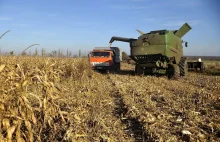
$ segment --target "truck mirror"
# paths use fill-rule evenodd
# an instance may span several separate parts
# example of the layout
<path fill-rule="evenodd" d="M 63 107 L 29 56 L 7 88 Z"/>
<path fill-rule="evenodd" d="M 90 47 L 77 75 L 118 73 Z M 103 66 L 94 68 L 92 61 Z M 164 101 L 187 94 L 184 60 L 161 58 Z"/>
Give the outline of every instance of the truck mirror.
<path fill-rule="evenodd" d="M 185 42 L 185 47 L 188 47 L 188 42 Z"/>

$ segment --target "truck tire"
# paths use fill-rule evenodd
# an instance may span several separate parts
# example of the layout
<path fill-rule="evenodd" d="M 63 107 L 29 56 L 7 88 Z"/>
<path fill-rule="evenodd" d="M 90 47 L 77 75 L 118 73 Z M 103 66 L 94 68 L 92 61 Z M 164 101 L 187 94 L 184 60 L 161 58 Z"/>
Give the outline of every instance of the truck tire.
<path fill-rule="evenodd" d="M 110 70 L 108 69 L 104 71 L 107 73 L 105 74 L 109 74 L 110 72 Z"/>
<path fill-rule="evenodd" d="M 116 63 L 114 67 L 114 72 L 119 72 L 120 70 L 120 63 Z"/>
<path fill-rule="evenodd" d="M 121 69 L 121 64 L 119 63 L 118 62 L 116 68 L 117 66 L 117 71 L 120 71 Z"/>
<path fill-rule="evenodd" d="M 188 74 L 188 68 L 187 61 L 185 57 L 181 57 L 181 59 L 179 63 L 180 72 L 180 76 L 187 76 Z"/>

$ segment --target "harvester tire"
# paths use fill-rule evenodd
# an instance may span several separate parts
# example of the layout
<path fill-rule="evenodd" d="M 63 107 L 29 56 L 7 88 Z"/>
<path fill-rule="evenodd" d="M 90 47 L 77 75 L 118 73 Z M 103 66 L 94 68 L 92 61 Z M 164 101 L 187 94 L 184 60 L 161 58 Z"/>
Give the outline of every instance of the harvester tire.
<path fill-rule="evenodd" d="M 180 69 L 178 65 L 177 64 L 173 64 L 174 72 L 174 76 L 173 74 L 174 79 L 176 79 L 180 77 Z"/>
<path fill-rule="evenodd" d="M 180 69 L 178 65 L 176 64 L 172 64 L 168 65 L 168 68 L 167 75 L 169 79 L 178 79 L 180 76 Z"/>
<path fill-rule="evenodd" d="M 138 65 L 136 65 L 135 68 L 135 74 L 138 75 L 143 75 L 144 74 L 144 70 Z"/>
<path fill-rule="evenodd" d="M 181 57 L 181 59 L 179 63 L 180 72 L 180 76 L 187 76 L 188 72 L 188 68 L 187 61 L 185 57 Z"/>

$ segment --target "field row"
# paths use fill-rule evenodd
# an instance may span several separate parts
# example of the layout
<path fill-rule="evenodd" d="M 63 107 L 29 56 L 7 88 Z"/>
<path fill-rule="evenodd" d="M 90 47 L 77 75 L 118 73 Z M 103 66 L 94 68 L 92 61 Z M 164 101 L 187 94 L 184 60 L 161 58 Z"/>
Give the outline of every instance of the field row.
<path fill-rule="evenodd" d="M 133 65 L 123 64 L 122 71 L 117 74 L 101 74 L 91 70 L 86 59 L 56 58 L 24 57 L 0 57 L 0 123 L 0 141 L 71 141 L 106 141 L 110 142 L 119 141 L 125 142 L 130 141 L 178 141 L 189 140 L 193 141 L 200 140 L 218 141 L 220 136 L 219 118 L 220 78 L 216 76 L 211 76 L 195 74 L 191 73 L 189 77 L 176 80 L 169 80 L 165 77 L 141 76 L 136 76 L 132 75 Z"/>
<path fill-rule="evenodd" d="M 127 107 L 129 113 L 133 118 L 137 118 L 139 122 L 144 125 L 145 131 L 161 141 L 172 141 L 189 140 L 194 141 L 198 140 L 202 141 L 207 140 L 211 140 L 215 141 L 219 140 L 220 125 L 220 121 L 219 117 L 220 113 L 219 109 L 220 103 L 220 78 L 202 75 L 190 74 L 191 75 L 187 78 L 176 80 L 169 80 L 165 77 L 159 77 L 145 76 L 141 77 L 137 76 L 131 76 L 111 75 L 111 80 L 113 80 L 120 91 L 121 97 L 124 103 Z M 184 133 L 189 133 L 188 135 L 184 135 Z"/>

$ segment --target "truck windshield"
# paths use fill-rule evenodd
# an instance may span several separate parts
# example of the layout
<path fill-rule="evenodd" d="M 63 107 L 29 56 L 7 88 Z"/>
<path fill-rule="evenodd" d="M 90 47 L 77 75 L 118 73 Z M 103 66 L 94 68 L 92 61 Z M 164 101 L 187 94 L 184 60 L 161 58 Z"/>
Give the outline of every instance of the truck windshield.
<path fill-rule="evenodd" d="M 92 52 L 92 57 L 106 57 L 110 56 L 110 53 L 108 52 Z"/>

